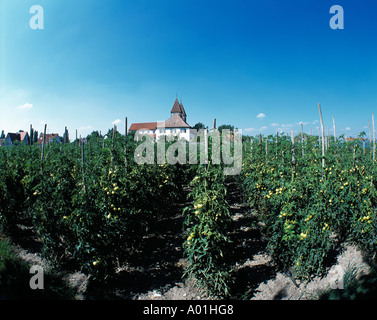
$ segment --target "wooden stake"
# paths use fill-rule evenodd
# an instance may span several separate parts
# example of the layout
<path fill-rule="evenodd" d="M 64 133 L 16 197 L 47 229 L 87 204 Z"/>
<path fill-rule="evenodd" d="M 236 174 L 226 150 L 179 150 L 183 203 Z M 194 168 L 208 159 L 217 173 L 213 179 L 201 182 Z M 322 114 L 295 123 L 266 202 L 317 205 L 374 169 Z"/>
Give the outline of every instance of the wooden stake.
<path fill-rule="evenodd" d="M 41 175 L 43 175 L 43 166 L 44 156 L 45 144 L 46 138 L 47 124 L 45 124 L 44 130 L 43 141 L 42 145 L 41 162 Z"/>
<path fill-rule="evenodd" d="M 334 137 L 334 142 L 336 143 L 337 142 L 336 131 L 335 120 L 333 115 L 333 123 Z"/>
<path fill-rule="evenodd" d="M 86 196 L 86 187 L 85 170 L 85 143 L 82 143 L 82 169 L 83 183 L 84 193 Z"/>
<path fill-rule="evenodd" d="M 250 138 L 251 148 L 250 146 L 251 154 L 251 159 L 253 156 L 253 137 Z"/>
<path fill-rule="evenodd" d="M 127 143 L 128 127 L 127 129 L 128 125 L 128 119 L 126 116 L 125 121 L 125 138 L 126 136 L 125 143 L 125 171 L 127 174 Z"/>
<path fill-rule="evenodd" d="M 213 129 L 216 129 L 216 118 L 214 118 L 213 121 Z"/>
<path fill-rule="evenodd" d="M 296 162 L 295 155 L 294 138 L 294 134 L 292 130 L 291 132 L 292 149 L 292 164 L 293 168 L 292 173 L 292 179 L 294 179 L 295 175 L 295 170 Z"/>
<path fill-rule="evenodd" d="M 268 140 L 266 137 L 265 147 L 266 159 L 266 164 L 268 160 Z"/>
<path fill-rule="evenodd" d="M 129 135 L 128 134 L 128 119 L 129 118 L 125 117 L 125 136 Z"/>
<path fill-rule="evenodd" d="M 278 150 L 277 152 L 278 148 L 278 132 L 276 132 L 276 150 L 275 155 L 277 160 L 278 154 Z"/>
<path fill-rule="evenodd" d="M 31 142 L 33 142 L 33 138 L 34 134 L 32 124 L 30 124 L 30 134 L 29 141 L 30 139 L 29 143 L 30 147 L 33 143 Z"/>
<path fill-rule="evenodd" d="M 372 111 L 372 126 L 373 132 L 372 130 L 373 140 L 373 165 L 375 161 L 375 152 L 376 148 L 375 133 L 375 128 L 374 115 Z"/>
<path fill-rule="evenodd" d="M 320 103 L 318 103 L 318 107 L 319 111 L 321 125 L 322 143 L 322 168 L 326 167 L 325 166 L 325 145 L 324 132 L 324 128 L 322 115 Z"/>
<path fill-rule="evenodd" d="M 208 168 L 208 134 L 207 129 L 204 129 L 204 139 L 205 155 L 205 165 L 207 171 Z"/>
<path fill-rule="evenodd" d="M 115 124 L 113 128 L 112 141 L 111 156 L 111 170 L 113 170 L 113 161 L 114 155 L 113 157 L 114 151 L 114 144 L 115 136 L 116 126 Z"/>
<path fill-rule="evenodd" d="M 330 135 L 330 131 L 328 126 L 327 128 L 327 132 L 326 141 L 326 151 L 329 147 Z"/>
<path fill-rule="evenodd" d="M 304 156 L 304 143 L 303 128 L 303 124 L 301 121 L 301 136 L 302 150 L 302 156 Z"/>

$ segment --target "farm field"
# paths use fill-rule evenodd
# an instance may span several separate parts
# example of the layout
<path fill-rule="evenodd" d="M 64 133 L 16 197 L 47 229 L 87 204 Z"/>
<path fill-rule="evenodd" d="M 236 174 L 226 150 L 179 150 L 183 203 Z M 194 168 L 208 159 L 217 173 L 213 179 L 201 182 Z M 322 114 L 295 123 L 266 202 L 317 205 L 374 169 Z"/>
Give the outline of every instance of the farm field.
<path fill-rule="evenodd" d="M 298 136 L 293 139 L 285 135 L 251 137 L 243 137 L 242 151 L 242 169 L 239 175 L 225 176 L 222 164 L 138 164 L 134 162 L 134 153 L 138 143 L 130 136 L 125 137 L 117 132 L 106 140 L 95 132 L 88 136 L 87 143 L 48 144 L 42 152 L 41 147 L 20 145 L 8 148 L 0 148 L 0 215 L 2 260 L 0 265 L 1 297 L 6 299 L 34 297 L 44 299 L 217 299 L 315 299 L 372 297 L 375 292 L 375 266 L 377 239 L 377 201 L 375 165 L 372 148 L 366 148 L 361 139 L 347 142 L 342 136 L 336 141 L 330 137 L 326 144 L 325 156 L 322 158 L 322 143 L 318 136 Z M 43 293 L 29 288 L 29 267 L 34 264 L 42 264 L 46 274 Z M 212 153 L 210 140 L 208 153 L 210 160 Z M 332 276 L 335 267 L 338 276 Z M 329 290 L 335 285 L 343 287 Z"/>

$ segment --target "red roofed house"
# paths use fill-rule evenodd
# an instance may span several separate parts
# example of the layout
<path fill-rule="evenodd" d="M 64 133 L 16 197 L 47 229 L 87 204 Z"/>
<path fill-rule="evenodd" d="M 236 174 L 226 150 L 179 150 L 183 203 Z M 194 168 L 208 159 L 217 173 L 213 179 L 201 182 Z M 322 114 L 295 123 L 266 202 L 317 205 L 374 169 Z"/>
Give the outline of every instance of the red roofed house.
<path fill-rule="evenodd" d="M 147 134 L 151 135 L 154 139 L 158 140 L 162 136 L 169 136 L 171 135 L 176 136 L 180 139 L 184 139 L 189 141 L 192 136 L 191 130 L 191 126 L 186 122 L 187 115 L 184 108 L 182 103 L 179 103 L 177 97 L 171 110 L 171 117 L 167 120 L 163 122 L 140 123 L 136 123 L 132 124 L 129 130 L 132 131 L 138 131 L 139 134 Z"/>
<path fill-rule="evenodd" d="M 148 134 L 155 139 L 156 138 L 156 134 L 157 122 L 152 122 L 148 123 L 133 123 L 130 128 L 129 130 L 130 132 L 134 132 L 138 131 L 140 135 L 141 134 Z"/>
<path fill-rule="evenodd" d="M 58 135 L 60 134 L 46 134 L 45 144 L 53 142 L 62 143 L 62 138 Z M 45 134 L 41 133 L 39 138 L 37 142 L 38 145 L 42 145 L 43 143 L 43 139 L 44 135 Z"/>
<path fill-rule="evenodd" d="M 5 145 L 7 146 L 15 144 L 16 142 L 23 143 L 28 145 L 29 143 L 29 136 L 28 132 L 20 131 L 16 133 L 8 133 L 5 139 Z"/>

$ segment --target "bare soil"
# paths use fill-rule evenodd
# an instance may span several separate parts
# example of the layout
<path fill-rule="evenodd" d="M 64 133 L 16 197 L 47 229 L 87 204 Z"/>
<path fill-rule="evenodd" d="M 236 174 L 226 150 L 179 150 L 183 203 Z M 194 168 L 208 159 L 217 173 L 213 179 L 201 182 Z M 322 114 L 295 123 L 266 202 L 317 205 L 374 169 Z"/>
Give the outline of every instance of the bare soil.
<path fill-rule="evenodd" d="M 84 274 L 77 270 L 62 272 L 62 278 L 68 286 L 75 291 L 74 299 L 81 300 L 92 298 L 109 299 L 148 300 L 203 300 L 211 298 L 197 288 L 194 280 L 189 280 L 182 278 L 187 262 L 183 256 L 182 244 L 183 240 L 183 229 L 182 224 L 184 220 L 182 209 L 189 203 L 180 203 L 173 208 L 173 212 L 162 216 L 148 237 L 144 239 L 144 250 L 129 263 L 118 268 L 114 281 L 102 292 L 102 296 L 95 295 L 89 290 L 90 276 Z M 368 272 L 369 268 L 362 255 L 354 246 L 345 246 L 339 253 L 335 262 L 325 277 L 316 277 L 307 282 L 301 283 L 290 276 L 277 270 L 271 258 L 265 251 L 266 242 L 259 230 L 256 212 L 251 212 L 247 205 L 241 203 L 236 189 L 230 187 L 229 202 L 234 226 L 232 236 L 234 240 L 234 249 L 230 257 L 234 270 L 235 282 L 232 288 L 232 298 L 246 300 L 299 300 L 316 299 L 321 291 L 327 288 L 337 280 L 340 281 L 345 270 L 351 266 L 356 266 L 360 275 Z M 38 241 L 29 230 L 24 230 L 24 237 L 19 239 L 16 249 L 20 257 L 31 265 L 36 264 L 43 266 L 47 271 L 51 268 L 47 262 L 41 258 Z"/>

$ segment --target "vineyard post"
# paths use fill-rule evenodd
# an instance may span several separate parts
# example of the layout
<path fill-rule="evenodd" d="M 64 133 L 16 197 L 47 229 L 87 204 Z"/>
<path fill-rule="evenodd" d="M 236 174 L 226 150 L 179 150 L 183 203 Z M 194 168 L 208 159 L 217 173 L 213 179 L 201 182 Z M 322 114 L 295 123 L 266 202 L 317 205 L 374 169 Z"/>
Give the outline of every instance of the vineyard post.
<path fill-rule="evenodd" d="M 336 131 L 335 120 L 333 115 L 333 123 L 334 137 L 334 142 L 336 143 L 337 142 Z"/>
<path fill-rule="evenodd" d="M 213 129 L 216 129 L 216 118 L 214 118 L 213 121 Z"/>
<path fill-rule="evenodd" d="M 320 103 L 318 103 L 319 112 L 321 125 L 322 143 L 322 170 L 325 166 L 325 145 L 324 132 L 324 128 L 322 115 Z"/>

